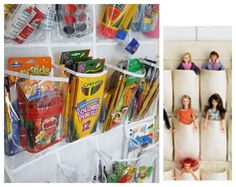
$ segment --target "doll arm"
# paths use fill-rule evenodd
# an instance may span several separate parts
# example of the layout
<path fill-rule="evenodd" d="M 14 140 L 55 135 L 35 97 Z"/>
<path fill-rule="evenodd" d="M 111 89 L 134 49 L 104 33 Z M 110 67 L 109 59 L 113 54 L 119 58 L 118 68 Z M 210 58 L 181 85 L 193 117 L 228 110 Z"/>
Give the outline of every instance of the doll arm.
<path fill-rule="evenodd" d="M 176 181 L 178 179 L 183 175 L 184 170 L 183 168 L 180 172 L 173 177 Z"/>
<path fill-rule="evenodd" d="M 220 62 L 219 63 L 220 67 L 219 65 L 219 70 L 224 70 L 225 69 L 223 64 Z"/>
<path fill-rule="evenodd" d="M 192 116 L 194 124 L 194 128 L 197 129 L 198 127 L 197 121 L 196 120 L 195 115 L 196 114 L 192 113 Z"/>
<path fill-rule="evenodd" d="M 204 125 L 204 129 L 207 130 L 208 125 L 209 113 L 208 111 L 206 114 L 206 116 Z"/>
<path fill-rule="evenodd" d="M 193 65 L 192 63 L 193 69 L 198 76 L 200 73 L 200 69 L 197 65 L 193 63 Z"/>
<path fill-rule="evenodd" d="M 177 68 L 178 69 L 183 69 L 182 65 L 182 61 Z"/>
<path fill-rule="evenodd" d="M 223 133 L 225 129 L 225 120 L 223 119 L 222 118 L 220 124 L 221 122 L 221 129 Z"/>
<path fill-rule="evenodd" d="M 195 180 L 199 180 L 198 176 L 196 176 L 196 175 L 192 170 L 191 173 L 193 177 Z"/>
<path fill-rule="evenodd" d="M 179 120 L 179 114 L 177 112 L 177 118 L 175 124 L 175 126 L 173 130 L 174 131 L 178 128 L 179 128 L 180 125 Z"/>

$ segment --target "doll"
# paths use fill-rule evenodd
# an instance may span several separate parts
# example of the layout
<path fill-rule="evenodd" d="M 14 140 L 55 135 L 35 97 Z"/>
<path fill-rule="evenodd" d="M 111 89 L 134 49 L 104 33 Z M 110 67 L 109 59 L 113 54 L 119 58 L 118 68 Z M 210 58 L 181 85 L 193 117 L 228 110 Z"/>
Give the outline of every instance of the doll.
<path fill-rule="evenodd" d="M 199 161 L 195 159 L 189 158 L 187 156 L 187 158 L 180 160 L 178 164 L 179 164 L 179 168 L 180 172 L 174 176 L 174 178 L 175 180 L 180 178 L 184 173 L 190 173 L 195 180 L 200 180 L 198 176 L 195 175 L 194 171 L 196 171 L 199 167 Z"/>
<path fill-rule="evenodd" d="M 186 53 L 184 54 L 183 54 L 182 58 L 182 62 L 180 64 L 177 68 L 177 69 L 188 70 L 192 70 L 198 75 L 200 74 L 200 70 L 198 66 L 193 63 L 191 59 L 191 55 L 190 53 Z"/>
<path fill-rule="evenodd" d="M 181 99 L 181 101 L 182 107 L 177 110 L 177 128 L 179 127 L 180 123 L 180 122 L 186 125 L 190 125 L 193 121 L 194 123 L 194 128 L 197 129 L 198 127 L 198 125 L 195 118 L 195 115 L 191 107 L 191 98 L 187 95 L 183 95 Z"/>
<path fill-rule="evenodd" d="M 209 99 L 208 100 L 208 104 L 205 108 L 206 117 L 204 127 L 205 130 L 207 130 L 208 124 L 208 120 L 215 120 L 219 121 L 220 119 L 221 129 L 223 133 L 225 129 L 224 125 L 225 121 L 225 116 L 226 110 L 223 106 L 223 103 L 221 98 L 220 95 L 215 93 L 216 94 L 211 95 Z"/>
<path fill-rule="evenodd" d="M 209 57 L 210 57 L 209 61 L 205 63 L 205 66 L 204 64 L 203 69 L 210 70 L 223 70 L 225 69 L 223 65 L 219 60 L 219 54 L 215 51 L 213 51 L 211 52 Z"/>

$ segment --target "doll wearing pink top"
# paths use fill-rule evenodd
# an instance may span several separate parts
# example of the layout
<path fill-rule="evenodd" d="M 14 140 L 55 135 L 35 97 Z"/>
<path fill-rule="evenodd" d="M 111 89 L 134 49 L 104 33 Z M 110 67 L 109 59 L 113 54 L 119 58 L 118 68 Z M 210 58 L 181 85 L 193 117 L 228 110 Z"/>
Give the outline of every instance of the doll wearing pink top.
<path fill-rule="evenodd" d="M 191 55 L 190 53 L 186 53 L 184 54 L 183 54 L 182 58 L 182 62 L 180 64 L 177 68 L 177 69 L 188 70 L 193 70 L 197 75 L 200 74 L 200 70 L 198 66 L 193 63 L 191 59 Z"/>

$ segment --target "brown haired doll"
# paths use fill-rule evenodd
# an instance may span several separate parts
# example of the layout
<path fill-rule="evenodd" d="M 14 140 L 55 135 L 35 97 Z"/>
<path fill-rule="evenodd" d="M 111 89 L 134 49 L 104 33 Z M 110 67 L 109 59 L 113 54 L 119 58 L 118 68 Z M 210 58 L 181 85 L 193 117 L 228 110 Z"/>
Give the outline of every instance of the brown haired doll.
<path fill-rule="evenodd" d="M 221 98 L 219 94 L 215 93 L 216 94 L 211 95 L 208 100 L 208 104 L 205 108 L 206 117 L 205 121 L 204 128 L 206 131 L 208 124 L 208 120 L 214 120 L 221 121 L 221 129 L 224 133 L 225 126 L 224 128 L 225 118 L 226 109 L 223 107 L 223 103 Z"/>
<path fill-rule="evenodd" d="M 197 129 L 198 127 L 198 125 L 195 118 L 195 115 L 191 107 L 191 98 L 187 95 L 183 95 L 181 99 L 181 101 L 182 107 L 177 110 L 177 129 L 179 126 L 180 122 L 185 125 L 190 125 L 193 121 L 194 123 L 194 128 Z"/>
<path fill-rule="evenodd" d="M 209 56 L 209 61 L 205 63 L 205 66 L 204 64 L 203 69 L 210 70 L 223 70 L 225 69 L 223 65 L 219 60 L 219 54 L 215 51 L 211 51 L 210 55 Z"/>

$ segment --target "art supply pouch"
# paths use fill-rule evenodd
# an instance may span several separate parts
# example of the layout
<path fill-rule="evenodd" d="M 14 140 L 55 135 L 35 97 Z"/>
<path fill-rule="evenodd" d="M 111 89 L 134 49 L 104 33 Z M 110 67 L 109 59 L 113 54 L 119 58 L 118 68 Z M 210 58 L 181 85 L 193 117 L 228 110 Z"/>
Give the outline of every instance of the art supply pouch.
<path fill-rule="evenodd" d="M 140 79 L 144 77 L 145 73 L 142 64 L 136 59 L 130 59 L 128 62 L 124 63 L 124 62 L 119 64 L 117 68 L 116 66 L 110 64 L 106 64 L 107 67 L 112 71 L 113 71 L 113 74 L 111 74 L 111 78 L 107 83 L 105 96 L 107 96 L 110 98 L 104 97 L 104 101 L 106 104 L 108 112 L 107 111 L 106 117 L 104 123 L 103 130 L 106 131 L 118 125 L 122 122 L 126 120 L 127 111 L 128 111 L 131 103 L 138 88 L 140 83 Z"/>
<path fill-rule="evenodd" d="M 35 153 L 39 152 L 56 143 L 60 141 L 64 138 L 64 128 L 63 124 L 65 103 L 66 92 L 65 92 L 67 85 L 68 79 L 63 77 L 43 76 L 28 75 L 22 73 L 5 70 L 5 73 L 9 75 L 14 82 L 12 82 L 12 87 L 15 87 L 15 96 L 17 99 L 20 121 L 20 138 L 21 146 L 26 150 L 31 153 Z"/>

